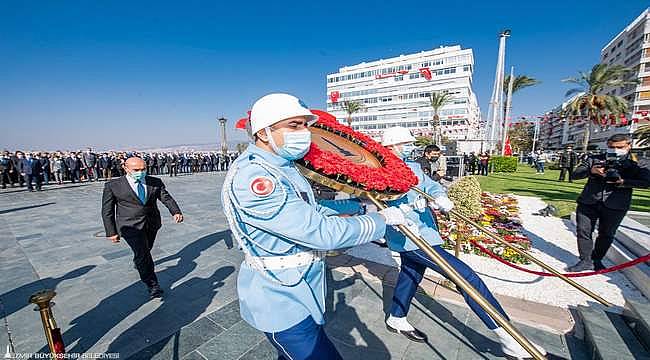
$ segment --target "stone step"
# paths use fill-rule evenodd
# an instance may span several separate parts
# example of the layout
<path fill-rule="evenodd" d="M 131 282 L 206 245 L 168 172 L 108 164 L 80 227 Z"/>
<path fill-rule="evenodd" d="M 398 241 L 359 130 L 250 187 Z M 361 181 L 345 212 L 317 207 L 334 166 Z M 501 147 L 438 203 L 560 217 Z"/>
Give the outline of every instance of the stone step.
<path fill-rule="evenodd" d="M 621 271 L 643 295 L 650 299 L 650 266 L 646 265 L 646 263 L 642 263 L 622 270 Z M 606 255 L 606 258 L 616 264 L 619 264 L 633 260 L 637 258 L 629 249 L 617 240 L 615 240 Z"/>
<path fill-rule="evenodd" d="M 616 234 L 616 238 L 606 255 L 606 258 L 616 264 L 620 264 L 629 261 L 633 260 L 650 252 L 650 229 L 634 220 L 626 216 L 620 226 Z M 650 298 L 650 265 L 643 263 L 620 271 L 635 285 L 635 287 L 648 298 Z M 575 212 L 571 214 L 571 221 L 575 227 L 576 221 Z M 593 238 L 597 236 L 595 231 Z"/>
<path fill-rule="evenodd" d="M 582 306 L 578 306 L 578 312 L 583 322 L 585 334 L 585 340 L 589 347 L 591 358 L 603 360 L 613 359 L 622 360 L 637 360 L 639 359 L 650 360 L 650 353 L 645 349 L 636 336 L 629 327 L 622 316 L 611 312 L 592 307 Z"/>
<path fill-rule="evenodd" d="M 650 302 L 632 299 L 626 299 L 626 304 L 624 313 L 627 322 L 630 327 L 637 336 L 641 343 L 645 346 L 646 350 L 650 350 Z"/>

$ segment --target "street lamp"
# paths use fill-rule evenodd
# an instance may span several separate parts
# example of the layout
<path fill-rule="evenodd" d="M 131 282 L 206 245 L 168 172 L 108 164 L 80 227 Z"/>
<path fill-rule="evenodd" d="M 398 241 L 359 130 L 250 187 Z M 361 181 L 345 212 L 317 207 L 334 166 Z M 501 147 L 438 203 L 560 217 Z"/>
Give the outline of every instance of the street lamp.
<path fill-rule="evenodd" d="M 227 119 L 223 117 L 218 118 L 218 120 L 221 127 L 222 137 L 222 139 L 221 150 L 224 155 L 227 155 L 228 149 L 226 134 L 226 127 Z"/>

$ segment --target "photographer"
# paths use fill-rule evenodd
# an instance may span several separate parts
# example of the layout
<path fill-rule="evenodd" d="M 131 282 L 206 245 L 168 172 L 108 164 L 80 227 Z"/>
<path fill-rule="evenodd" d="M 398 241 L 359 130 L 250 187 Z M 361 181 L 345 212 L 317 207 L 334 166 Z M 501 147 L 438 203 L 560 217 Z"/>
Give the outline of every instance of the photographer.
<path fill-rule="evenodd" d="M 580 262 L 568 268 L 568 271 L 575 272 L 594 269 L 599 270 L 606 269 L 601 262 L 613 241 L 616 230 L 630 207 L 632 195 L 632 188 L 648 188 L 650 184 L 650 170 L 644 166 L 640 166 L 630 155 L 631 145 L 631 138 L 623 134 L 617 134 L 610 137 L 607 142 L 608 151 L 604 154 L 593 155 L 584 159 L 572 174 L 572 179 L 589 178 L 577 201 L 576 217 L 577 221 L 577 240 Z M 592 246 L 592 234 L 598 220 L 598 237 Z"/>

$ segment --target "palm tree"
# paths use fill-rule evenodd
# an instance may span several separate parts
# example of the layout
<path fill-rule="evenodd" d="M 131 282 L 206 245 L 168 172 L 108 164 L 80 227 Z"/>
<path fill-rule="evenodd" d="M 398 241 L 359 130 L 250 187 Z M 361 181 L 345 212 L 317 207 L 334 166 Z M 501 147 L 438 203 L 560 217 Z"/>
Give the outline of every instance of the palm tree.
<path fill-rule="evenodd" d="M 362 110 L 363 108 L 363 104 L 359 102 L 347 100 L 346 100 L 342 102 L 342 107 L 348 115 L 347 118 L 348 126 L 352 127 L 352 114 L 356 113 Z"/>
<path fill-rule="evenodd" d="M 513 81 L 512 94 L 514 94 L 520 90 L 524 88 L 539 84 L 542 82 L 534 78 L 523 75 L 516 75 Z M 507 95 L 510 79 L 510 75 L 507 75 L 504 79 L 503 86 L 504 96 L 507 100 L 508 93 Z M 503 118 L 505 121 L 506 115 L 506 103 L 504 100 L 503 108 L 503 112 L 504 116 Z"/>
<path fill-rule="evenodd" d="M 430 101 L 430 104 L 433 109 L 434 114 L 433 115 L 431 125 L 432 125 L 434 137 L 433 138 L 435 144 L 440 144 L 442 139 L 441 138 L 440 124 L 439 111 L 440 108 L 452 102 L 452 95 L 446 92 L 432 92 L 429 97 Z"/>
<path fill-rule="evenodd" d="M 646 145 L 650 145 L 650 124 L 646 124 L 641 126 L 636 130 L 634 134 L 638 141 L 638 145 L 641 146 Z"/>
<path fill-rule="evenodd" d="M 586 73 L 581 71 L 578 77 L 565 79 L 562 81 L 578 85 L 578 87 L 568 90 L 564 96 L 567 97 L 577 94 L 567 106 L 568 113 L 573 115 L 584 116 L 588 119 L 584 130 L 583 151 L 586 153 L 591 133 L 592 124 L 601 125 L 599 121 L 602 116 L 624 114 L 628 112 L 628 105 L 626 100 L 619 96 L 603 94 L 606 89 L 611 88 L 618 88 L 626 85 L 637 84 L 638 80 L 626 80 L 625 77 L 631 70 L 621 65 L 596 64 L 590 71 Z"/>
<path fill-rule="evenodd" d="M 414 144 L 415 146 L 420 147 L 425 147 L 429 145 L 433 145 L 434 143 L 433 139 L 427 136 L 415 136 L 416 140 Z"/>

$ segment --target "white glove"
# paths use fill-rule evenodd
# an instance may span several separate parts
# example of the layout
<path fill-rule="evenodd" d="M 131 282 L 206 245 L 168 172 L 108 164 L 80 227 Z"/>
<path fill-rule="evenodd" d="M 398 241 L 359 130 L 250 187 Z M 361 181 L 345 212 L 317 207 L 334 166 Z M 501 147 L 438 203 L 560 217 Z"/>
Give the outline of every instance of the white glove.
<path fill-rule="evenodd" d="M 422 197 L 418 197 L 411 205 L 415 211 L 422 212 L 426 208 L 427 204 L 426 200 Z"/>
<path fill-rule="evenodd" d="M 406 224 L 406 219 L 402 210 L 396 207 L 389 207 L 378 212 L 383 216 L 387 225 L 402 225 Z"/>
<path fill-rule="evenodd" d="M 443 212 L 447 213 L 453 209 L 454 205 L 452 201 L 446 196 L 441 196 L 434 199 L 438 209 Z"/>

